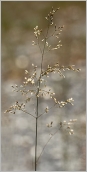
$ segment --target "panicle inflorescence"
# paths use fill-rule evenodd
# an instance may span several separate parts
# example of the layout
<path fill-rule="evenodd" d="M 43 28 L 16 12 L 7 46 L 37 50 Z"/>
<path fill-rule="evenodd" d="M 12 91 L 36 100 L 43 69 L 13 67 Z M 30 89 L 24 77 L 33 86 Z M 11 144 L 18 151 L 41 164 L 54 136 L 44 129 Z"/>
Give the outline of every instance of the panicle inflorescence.
<path fill-rule="evenodd" d="M 73 100 L 74 102 L 73 98 L 70 98 L 64 101 L 58 101 L 55 96 L 55 93 L 50 89 L 47 91 L 42 88 L 39 88 L 38 94 L 37 95 L 38 86 L 36 86 L 37 80 L 40 81 L 40 85 L 41 84 L 46 80 L 42 78 L 45 76 L 47 77 L 48 75 L 49 74 L 53 72 L 54 74 L 55 72 L 59 73 L 59 75 L 64 77 L 65 78 L 64 74 L 61 72 L 67 70 L 72 70 L 78 72 L 82 69 L 76 69 L 75 70 L 74 65 L 68 66 L 69 67 L 60 66 L 58 62 L 56 64 L 51 67 L 49 64 L 46 70 L 41 72 L 41 78 L 37 79 L 37 65 L 36 67 L 33 63 L 32 65 L 33 67 L 33 71 L 34 71 L 32 75 L 30 77 L 29 71 L 27 70 L 25 70 L 25 73 L 26 77 L 24 78 L 25 80 L 22 85 L 18 86 L 16 83 L 14 86 L 12 84 L 13 91 L 20 92 L 22 96 L 25 96 L 25 102 L 19 105 L 19 102 L 18 104 L 16 100 L 16 104 L 11 106 L 10 107 L 9 109 L 4 112 L 7 113 L 7 112 L 15 114 L 15 111 L 13 110 L 21 110 L 23 111 L 26 103 L 30 102 L 30 101 L 33 95 L 34 96 L 35 96 L 39 98 L 39 97 L 43 97 L 43 98 L 48 95 L 49 95 L 52 100 L 53 100 L 54 104 L 55 105 L 53 106 L 58 105 L 59 108 L 65 107 L 68 103 L 72 105 L 73 105 Z M 27 85 L 28 86 L 32 84 L 35 89 L 27 89 Z M 46 107 L 46 108 L 43 114 L 46 113 L 48 113 L 48 112 L 50 108 Z M 39 116 L 43 115 L 42 114 L 40 115 Z M 46 88 L 46 85 L 45 86 Z"/>
<path fill-rule="evenodd" d="M 14 105 L 10 106 L 9 109 L 4 112 L 4 113 L 8 113 L 15 114 L 17 109 L 31 116 L 36 119 L 36 136 L 37 136 L 37 119 L 43 115 L 49 113 L 49 112 L 54 106 L 58 106 L 58 108 L 60 108 L 64 107 L 68 104 L 69 104 L 73 105 L 74 99 L 72 98 L 68 98 L 67 100 L 61 101 L 57 100 L 55 93 L 55 92 L 52 91 L 52 89 L 44 90 L 46 89 L 42 87 L 44 83 L 45 88 L 46 86 L 47 88 L 46 81 L 46 77 L 50 77 L 48 76 L 52 73 L 58 73 L 59 76 L 65 78 L 64 72 L 67 70 L 70 71 L 78 72 L 82 69 L 77 69 L 76 70 L 75 65 L 63 66 L 64 65 L 60 66 L 58 62 L 52 65 L 48 64 L 47 68 L 43 70 L 43 61 L 44 55 L 46 52 L 44 51 L 49 51 L 58 50 L 61 46 L 62 48 L 61 40 L 59 39 L 63 28 L 64 28 L 64 25 L 62 26 L 57 27 L 55 23 L 54 25 L 54 14 L 60 9 L 58 8 L 57 8 L 54 10 L 53 6 L 52 9 L 45 19 L 47 20 L 48 24 L 47 32 L 45 36 L 42 29 L 40 29 L 37 25 L 34 29 L 34 35 L 36 39 L 36 43 L 35 41 L 32 41 L 32 45 L 38 45 L 41 55 L 41 59 L 40 74 L 38 78 L 37 75 L 38 77 L 37 65 L 36 67 L 33 63 L 32 65 L 33 69 L 33 74 L 31 75 L 29 71 L 26 68 L 25 73 L 25 75 L 23 83 L 19 87 L 16 83 L 14 86 L 12 84 L 13 91 L 18 92 L 23 96 L 24 100 L 23 104 L 18 102 L 20 101 L 16 101 Z M 38 99 L 46 97 L 47 95 L 53 102 L 53 106 L 49 108 L 47 104 L 44 110 L 43 113 L 39 114 L 39 103 Z M 77 120 L 78 119 L 70 119 L 68 122 L 64 121 L 59 123 L 60 128 L 59 129 L 63 128 L 64 129 L 71 135 L 75 133 L 74 132 L 72 126 Z M 35 115 L 31 114 L 30 112 L 26 110 L 26 103 L 29 103 L 33 97 L 33 95 L 36 99 L 36 103 L 37 105 L 36 110 L 34 107 L 35 113 L 34 111 Z M 56 45 L 54 47 L 51 45 L 50 44 L 49 38 L 51 38 L 51 37 L 56 39 L 57 41 Z M 39 159 L 44 149 L 51 138 L 59 131 L 57 127 L 57 131 L 53 134 L 50 134 L 50 138 L 49 139 L 43 148 L 43 149 L 38 159 Z M 35 154 L 35 167 L 37 163 L 36 146 L 37 148 L 37 137 L 36 137 Z M 53 121 L 50 122 L 45 125 L 49 128 L 53 127 Z M 51 26 L 52 25 L 53 32 L 50 36 L 48 33 L 49 33 L 49 29 Z M 43 39 L 40 40 L 40 36 L 44 37 L 43 38 Z"/>
<path fill-rule="evenodd" d="M 47 127 L 52 127 L 53 123 L 53 121 L 51 121 L 51 122 L 46 124 Z"/>
<path fill-rule="evenodd" d="M 43 37 L 42 41 L 44 44 L 44 40 L 45 42 L 46 48 L 45 49 L 49 51 L 53 50 L 51 51 L 59 49 L 61 46 L 62 48 L 61 40 L 58 41 L 55 47 L 52 47 L 52 45 L 50 45 L 49 40 L 50 37 L 54 37 L 58 39 L 59 39 L 59 35 L 61 34 L 62 30 L 64 27 L 64 25 L 62 26 L 57 27 L 56 24 L 54 25 L 54 15 L 59 9 L 58 7 L 55 11 L 52 6 L 52 11 L 50 11 L 50 13 L 46 16 L 48 17 L 45 17 L 48 22 L 49 27 L 50 26 L 53 25 L 54 29 L 53 33 L 50 35 L 47 34 L 45 37 L 42 29 L 37 29 L 40 27 L 36 26 L 34 29 L 34 34 L 37 40 L 37 42 L 33 41 L 32 40 L 32 45 L 38 45 L 40 49 L 41 53 L 42 52 L 40 42 L 39 37 L 41 34 L 41 32 Z"/>
<path fill-rule="evenodd" d="M 60 122 L 60 127 L 62 128 L 63 127 L 70 135 L 74 134 L 74 130 L 72 129 L 72 125 L 78 120 L 76 119 L 71 119 L 67 122 L 65 119 L 63 122 Z"/>
<path fill-rule="evenodd" d="M 47 142 L 43 148 L 41 153 L 37 159 L 37 130 L 37 119 L 43 115 L 45 114 L 49 114 L 50 110 L 53 109 L 54 106 L 58 106 L 58 108 L 62 108 L 69 104 L 73 105 L 74 99 L 72 98 L 68 98 L 67 100 L 61 101 L 57 100 L 55 93 L 56 92 L 53 92 L 51 88 L 49 89 L 47 89 L 46 77 L 50 77 L 48 76 L 52 73 L 58 73 L 59 76 L 65 78 L 64 72 L 67 70 L 70 71 L 78 72 L 82 69 L 77 69 L 76 70 L 75 65 L 64 66 L 62 65 L 60 66 L 59 62 L 55 63 L 52 67 L 49 63 L 46 69 L 43 69 L 43 61 L 45 53 L 50 51 L 57 50 L 62 47 L 61 41 L 60 39 L 60 35 L 64 27 L 64 25 L 57 27 L 57 26 L 54 22 L 54 14 L 60 9 L 58 8 L 54 9 L 52 6 L 52 9 L 45 19 L 47 20 L 48 24 L 46 35 L 44 35 L 43 30 L 38 27 L 39 26 L 34 27 L 34 35 L 36 39 L 36 43 L 35 41 L 32 41 L 32 45 L 38 45 L 41 55 L 40 75 L 38 76 L 37 66 L 33 64 L 32 63 L 33 70 L 33 74 L 29 74 L 31 73 L 26 69 L 25 71 L 25 75 L 23 83 L 19 87 L 16 83 L 14 86 L 12 84 L 12 88 L 14 92 L 19 92 L 24 99 L 24 102 L 19 103 L 19 102 L 20 101 L 16 100 L 15 104 L 10 106 L 9 109 L 4 112 L 4 113 L 8 113 L 15 114 L 17 110 L 18 110 L 30 115 L 31 116 L 36 119 L 36 128 L 35 132 L 36 136 L 35 145 L 35 172 L 36 170 L 37 162 L 39 158 L 40 158 L 42 154 L 44 149 L 50 140 L 59 130 L 59 129 L 63 129 L 69 133 L 70 135 L 74 134 L 74 131 L 72 127 L 73 125 L 77 120 L 78 119 L 70 119 L 68 122 L 64 120 L 63 122 L 61 121 L 57 127 L 57 131 L 52 134 L 50 134 L 50 137 Z M 46 98 L 47 95 L 53 102 L 53 106 L 49 108 L 47 104 L 45 108 L 44 107 L 43 113 L 39 114 L 39 99 Z M 36 110 L 34 107 L 34 115 L 27 111 L 27 107 L 26 104 L 30 103 L 31 99 L 34 97 L 36 101 Z M 50 40 L 52 40 L 48 38 L 56 39 L 56 43 L 57 42 L 55 46 L 53 46 L 50 44 Z M 49 128 L 53 127 L 53 121 L 50 122 L 45 125 Z M 53 32 L 49 34 L 49 30 L 51 26 L 52 28 Z M 41 35 L 41 40 L 40 38 Z M 44 85 L 45 87 L 42 86 Z"/>
<path fill-rule="evenodd" d="M 17 101 L 16 100 L 15 105 L 10 106 L 10 108 L 3 113 L 7 113 L 7 112 L 15 114 L 15 111 L 18 110 L 25 110 L 25 103 L 18 104 L 20 103 Z"/>
<path fill-rule="evenodd" d="M 57 101 L 56 98 L 53 98 L 54 102 L 59 105 L 60 108 L 63 107 L 69 103 L 72 105 L 74 104 L 72 102 L 74 101 L 73 98 L 70 98 L 65 101 Z"/>
<path fill-rule="evenodd" d="M 67 70 L 71 70 L 77 72 L 78 72 L 82 69 L 75 69 L 74 67 L 75 65 L 68 66 L 66 67 L 62 65 L 61 67 L 57 61 L 57 63 L 52 66 L 52 68 L 49 64 L 46 70 L 44 71 L 42 71 L 41 75 L 44 76 L 44 75 L 49 76 L 47 75 L 53 72 L 54 73 L 58 72 L 56 73 L 59 73 L 59 75 L 65 78 L 65 77 L 62 72 L 63 71 Z"/>
<path fill-rule="evenodd" d="M 38 38 L 40 35 L 42 31 L 42 29 L 39 30 L 37 25 L 34 29 L 34 34 L 37 39 L 38 39 Z M 34 42 L 33 41 L 33 43 L 34 43 Z"/>
<path fill-rule="evenodd" d="M 47 15 L 48 16 L 44 18 L 47 18 L 45 19 L 49 21 L 50 25 L 53 25 L 54 14 L 61 8 L 57 8 L 55 11 L 52 6 L 52 11 L 49 11 L 51 12 Z"/>

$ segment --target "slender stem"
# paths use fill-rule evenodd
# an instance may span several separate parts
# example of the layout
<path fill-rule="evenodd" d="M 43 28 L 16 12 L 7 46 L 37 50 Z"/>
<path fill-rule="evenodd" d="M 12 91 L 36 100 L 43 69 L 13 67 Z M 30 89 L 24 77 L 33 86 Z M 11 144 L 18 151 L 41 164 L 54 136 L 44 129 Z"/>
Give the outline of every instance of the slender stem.
<path fill-rule="evenodd" d="M 38 118 L 47 113 L 48 112 L 44 112 L 38 116 Z M 51 107 L 50 106 L 49 110 L 53 108 L 56 104 L 56 103 Z"/>
<path fill-rule="evenodd" d="M 53 137 L 51 136 L 46 143 L 43 148 L 37 160 L 37 162 L 38 162 L 46 146 L 51 139 Z"/>
<path fill-rule="evenodd" d="M 52 134 L 44 146 L 37 160 L 37 164 L 41 156 L 42 155 L 45 148 L 49 142 L 58 131 L 58 129 L 53 133 L 55 134 Z M 59 130 L 61 127 L 60 125 L 60 127 Z"/>
<path fill-rule="evenodd" d="M 21 109 L 21 111 L 22 111 L 27 114 L 28 114 L 33 117 L 36 118 L 36 117 L 25 110 Z"/>
<path fill-rule="evenodd" d="M 35 171 L 37 171 L 37 141 L 38 135 L 37 131 L 38 123 L 38 115 L 39 103 L 39 99 L 38 95 L 40 88 L 40 82 L 42 70 L 43 60 L 44 54 L 46 43 L 48 32 L 49 28 L 49 24 L 47 30 L 47 31 L 44 44 L 43 51 L 41 51 L 41 48 L 40 50 L 42 55 L 41 63 L 41 67 L 40 76 L 39 76 L 37 88 L 38 88 L 37 91 L 36 95 L 37 97 L 36 113 L 36 132 L 35 145 Z M 39 42 L 39 38 L 38 40 L 38 41 L 39 49 L 40 47 Z"/>
<path fill-rule="evenodd" d="M 38 102 L 39 100 L 37 95 L 37 103 L 36 108 L 37 106 L 36 115 L 36 132 L 35 145 L 35 171 L 37 171 L 37 162 L 36 164 L 37 160 L 37 135 L 38 137 L 37 130 L 37 124 L 38 120 L 37 122 L 38 118 Z M 39 87 L 38 86 L 37 94 L 38 96 L 39 91 Z"/>
<path fill-rule="evenodd" d="M 36 120 L 36 133 L 35 146 L 35 171 L 37 171 L 37 163 L 36 165 L 37 157 L 37 117 Z"/>
<path fill-rule="evenodd" d="M 45 39 L 44 46 L 42 54 L 41 66 L 41 70 L 40 77 L 41 78 L 42 69 L 43 61 L 44 54 L 46 43 L 48 33 L 50 24 L 48 22 L 48 26 L 46 35 Z"/>

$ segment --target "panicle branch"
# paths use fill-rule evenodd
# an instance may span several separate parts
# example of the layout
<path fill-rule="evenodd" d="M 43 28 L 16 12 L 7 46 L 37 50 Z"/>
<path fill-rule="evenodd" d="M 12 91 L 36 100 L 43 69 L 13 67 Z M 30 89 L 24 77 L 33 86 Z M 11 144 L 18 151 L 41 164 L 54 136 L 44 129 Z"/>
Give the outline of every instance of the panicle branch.
<path fill-rule="evenodd" d="M 74 66 L 76 65 L 71 65 L 66 67 L 62 65 L 61 67 L 58 62 L 52 66 L 48 65 L 47 69 L 44 71 L 42 71 L 41 75 L 44 76 L 48 76 L 48 74 L 53 73 L 51 72 L 56 73 L 57 73 L 61 76 L 65 78 L 65 77 L 62 72 L 63 71 L 67 70 L 71 70 L 77 72 L 81 71 L 81 69 L 75 69 Z"/>

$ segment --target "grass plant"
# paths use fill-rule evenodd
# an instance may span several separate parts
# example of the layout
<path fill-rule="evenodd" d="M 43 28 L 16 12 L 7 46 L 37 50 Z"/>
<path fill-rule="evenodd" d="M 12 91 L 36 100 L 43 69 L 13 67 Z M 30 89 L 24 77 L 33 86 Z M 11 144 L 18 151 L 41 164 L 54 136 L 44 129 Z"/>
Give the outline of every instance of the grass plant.
<path fill-rule="evenodd" d="M 37 72 L 38 66 L 36 66 L 33 64 L 32 63 L 33 72 L 32 76 L 26 68 L 25 73 L 25 75 L 24 82 L 19 86 L 15 84 L 14 87 L 12 84 L 13 91 L 18 92 L 20 92 L 23 97 L 24 95 L 24 101 L 25 102 L 21 103 L 16 100 L 15 104 L 9 107 L 10 108 L 6 110 L 5 113 L 10 113 L 15 114 L 17 109 L 18 110 L 21 111 L 31 116 L 35 119 L 36 128 L 35 131 L 35 169 L 33 170 L 37 171 L 37 165 L 42 154 L 43 154 L 44 150 L 48 143 L 59 130 L 64 127 L 64 128 L 70 135 L 74 134 L 73 127 L 72 129 L 72 124 L 76 122 L 78 120 L 76 119 L 71 119 L 68 121 L 60 121 L 59 126 L 53 134 L 51 134 L 43 148 L 39 156 L 37 158 L 37 140 L 39 139 L 38 132 L 38 119 L 43 115 L 48 113 L 51 109 L 52 108 L 58 106 L 59 108 L 63 108 L 69 104 L 73 105 L 73 98 L 68 98 L 67 100 L 61 101 L 57 100 L 56 97 L 55 93 L 50 89 L 47 91 L 42 89 L 42 85 L 47 86 L 46 81 L 49 76 L 50 78 L 50 74 L 53 73 L 55 74 L 56 73 L 61 77 L 65 78 L 64 72 L 67 70 L 70 71 L 79 72 L 80 70 L 81 69 L 76 69 L 74 65 L 64 66 L 60 66 L 59 62 L 57 62 L 51 66 L 49 63 L 46 69 L 43 69 L 44 58 L 45 58 L 47 52 L 52 51 L 58 51 L 58 49 L 62 47 L 61 41 L 60 39 L 60 35 L 64 27 L 65 26 L 57 26 L 54 22 L 54 18 L 55 14 L 59 11 L 59 8 L 55 9 L 54 10 L 53 6 L 50 12 L 45 18 L 47 21 L 47 29 L 45 35 L 42 29 L 39 29 L 39 27 L 37 25 L 34 29 L 34 31 L 35 41 L 32 41 L 32 46 L 38 46 L 41 54 L 40 73 L 39 77 L 37 77 Z M 51 100 L 53 101 L 53 105 L 54 106 L 50 107 L 47 106 L 41 114 L 39 112 L 39 98 L 44 98 L 44 96 L 46 96 L 49 95 Z M 30 113 L 26 108 L 26 104 L 28 104 L 31 100 L 34 95 L 36 99 L 36 109 L 35 114 Z M 51 37 L 55 37 L 53 38 L 57 40 L 57 42 L 56 46 L 52 47 L 54 46 L 50 45 L 50 41 L 49 41 Z M 47 127 L 53 127 L 53 120 L 52 122 L 51 120 L 49 124 L 46 124 Z M 49 32 L 50 28 L 53 29 L 53 32 L 50 36 Z"/>

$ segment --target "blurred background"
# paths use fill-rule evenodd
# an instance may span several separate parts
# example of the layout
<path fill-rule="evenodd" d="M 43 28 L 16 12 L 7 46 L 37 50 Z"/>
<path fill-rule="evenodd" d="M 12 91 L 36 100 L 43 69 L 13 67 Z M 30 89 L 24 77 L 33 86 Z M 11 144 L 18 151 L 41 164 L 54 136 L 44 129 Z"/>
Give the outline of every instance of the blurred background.
<path fill-rule="evenodd" d="M 47 85 L 47 89 L 51 88 L 56 94 L 56 98 L 59 100 L 65 100 L 69 98 L 73 97 L 74 101 L 74 106 L 68 105 L 64 108 L 53 108 L 49 113 L 44 115 L 39 119 L 38 124 L 38 156 L 41 151 L 44 145 L 47 141 L 49 137 L 49 133 L 53 133 L 58 125 L 60 121 L 69 120 L 74 118 L 78 120 L 77 121 L 74 126 L 74 135 L 69 135 L 65 132 L 59 131 L 52 139 L 49 143 L 39 161 L 37 170 L 44 171 L 86 171 L 86 112 L 86 43 L 86 2 L 82 1 L 71 1 L 61 2 L 59 1 L 49 2 L 44 1 L 44 2 L 39 1 L 35 2 L 23 1 L 19 2 L 15 1 L 11 2 L 2 1 L 1 4 L 1 45 L 2 53 L 1 64 L 2 89 L 1 87 L 2 101 L 2 130 L 1 134 L 2 138 L 2 168 L 1 166 L 2 171 L 34 171 L 34 156 L 35 134 L 35 120 L 30 116 L 19 111 L 15 115 L 11 114 L 4 114 L 4 111 L 10 107 L 17 100 L 21 102 L 23 101 L 23 97 L 17 92 L 12 92 L 11 84 L 12 85 L 16 84 L 21 85 L 24 79 L 24 70 L 27 69 L 32 75 L 32 63 L 38 66 L 38 72 L 39 74 L 41 55 L 38 46 L 32 46 L 32 41 L 35 40 L 33 27 L 34 28 L 37 24 L 45 33 L 47 28 L 47 22 L 45 18 L 51 10 L 52 6 L 55 8 L 60 7 L 54 18 L 54 22 L 58 26 L 65 26 L 60 36 L 61 41 L 63 46 L 58 50 L 47 53 L 44 57 L 44 62 L 43 67 L 46 68 L 48 64 L 53 65 L 58 62 L 62 65 L 66 65 L 66 66 L 75 64 L 76 68 L 81 68 L 81 73 L 68 71 L 64 73 L 66 77 L 65 79 L 61 78 L 58 74 L 51 74 L 48 80 Z M 50 100 L 48 96 L 40 99 L 39 106 L 39 113 L 42 113 L 47 106 L 49 107 L 52 106 L 52 100 Z M 36 108 L 36 101 L 34 98 L 27 106 L 28 111 L 34 114 L 33 109 Z M 53 121 L 53 126 L 51 129 L 46 127 L 46 124 L 51 121 Z M 50 38 L 50 44 L 54 46 L 55 44 L 55 40 Z"/>

